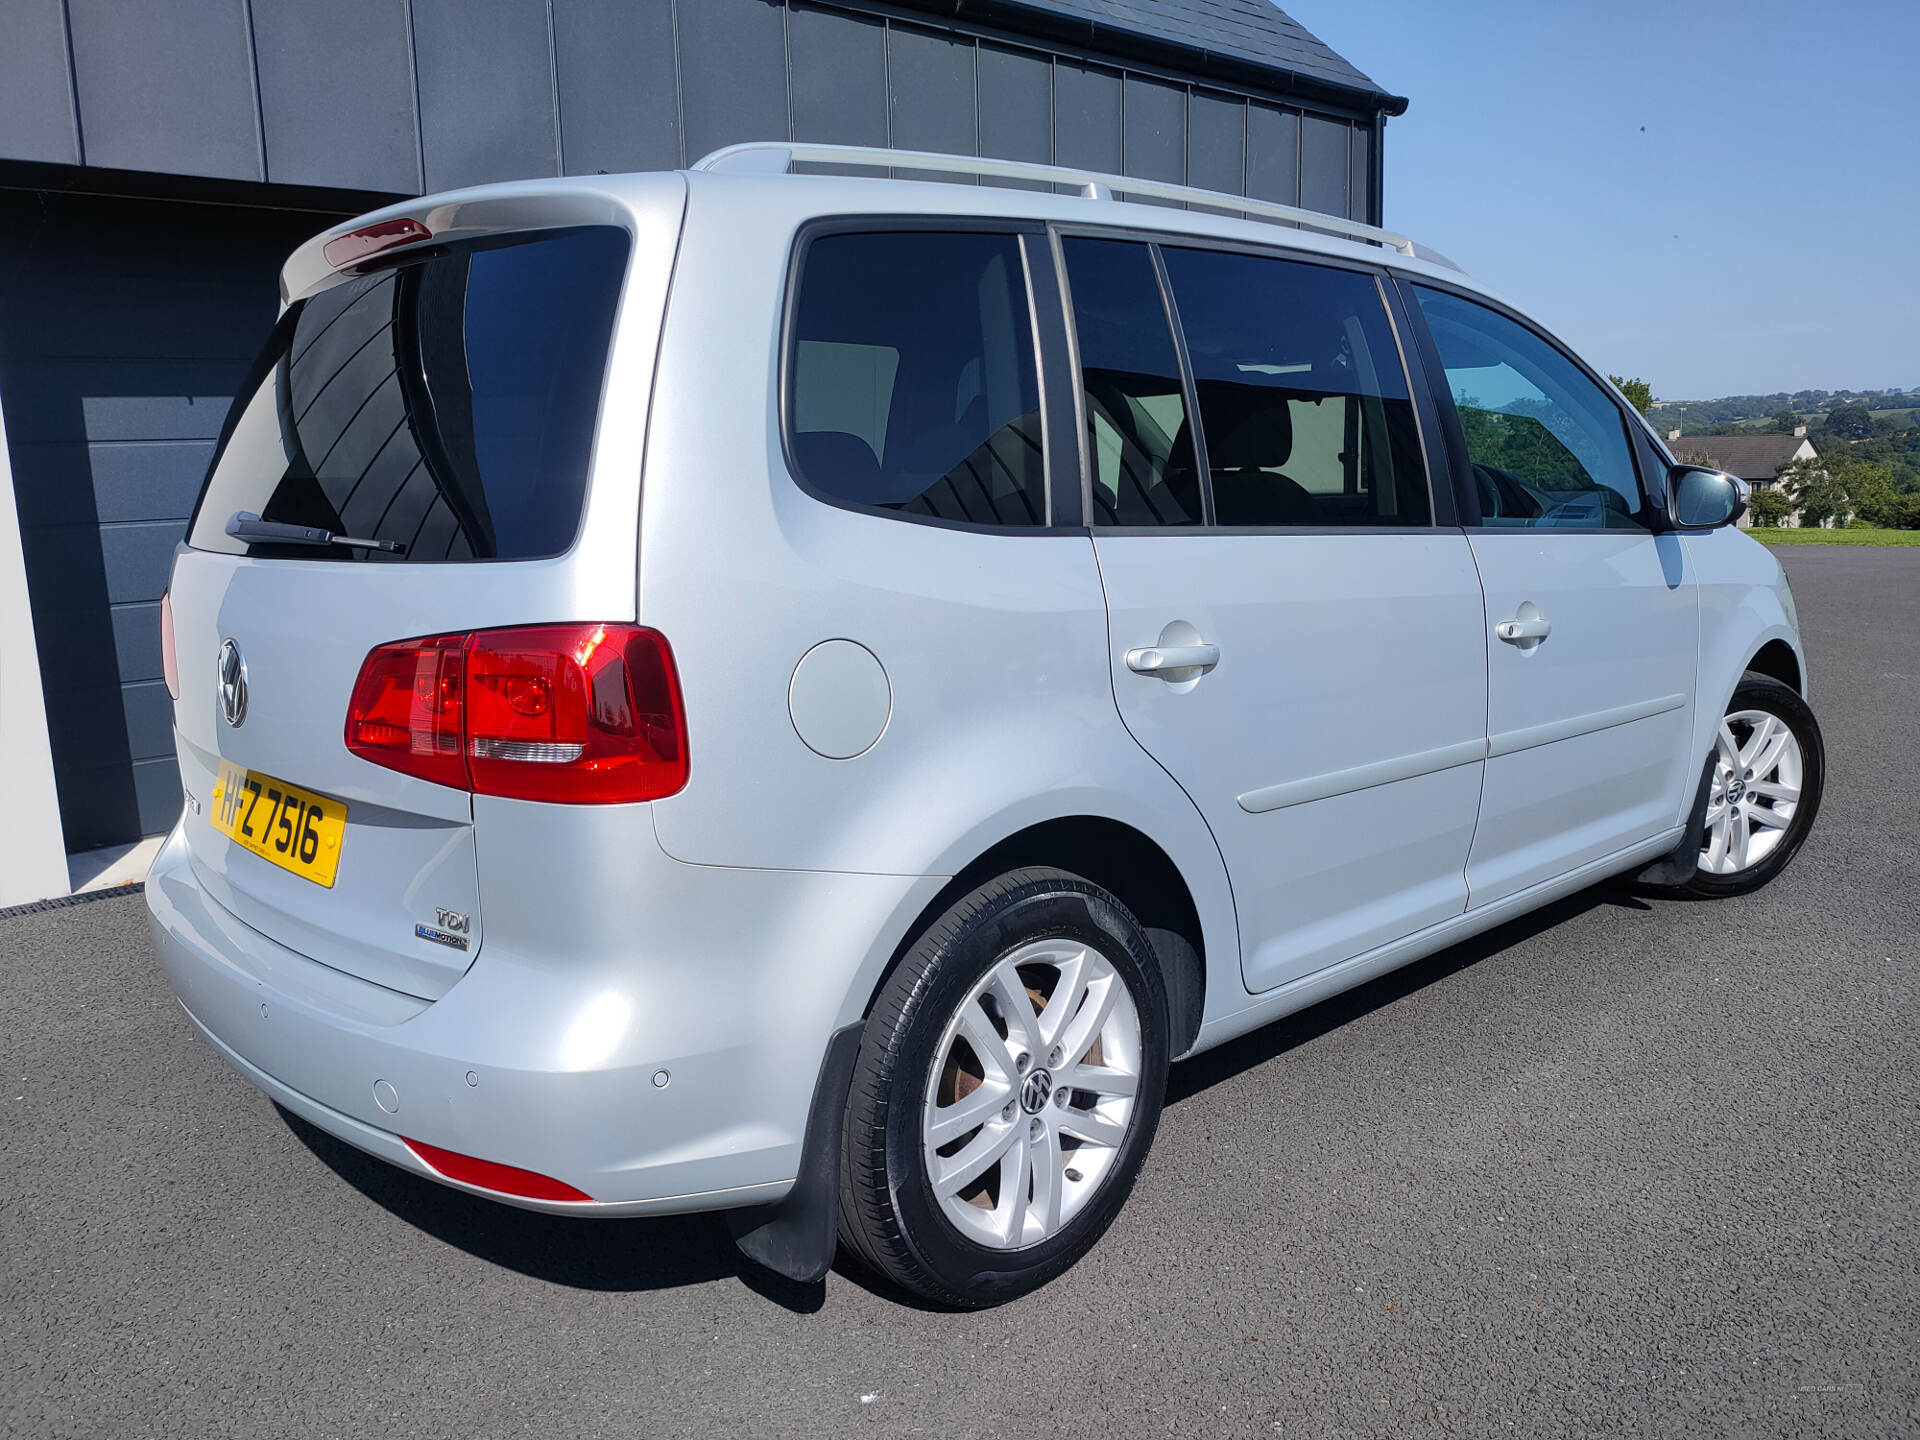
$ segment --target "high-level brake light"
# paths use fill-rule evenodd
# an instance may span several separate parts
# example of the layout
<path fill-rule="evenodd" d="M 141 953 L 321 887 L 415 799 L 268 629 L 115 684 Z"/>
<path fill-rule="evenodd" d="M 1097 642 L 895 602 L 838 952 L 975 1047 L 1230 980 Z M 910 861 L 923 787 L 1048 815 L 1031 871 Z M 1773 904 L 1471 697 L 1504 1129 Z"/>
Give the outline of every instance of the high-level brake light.
<path fill-rule="evenodd" d="M 662 798 L 684 787 L 688 772 L 686 724 L 674 660 L 667 640 L 656 631 L 626 624 L 565 624 L 426 637 L 380 646 L 366 656 L 351 697 L 345 735 L 347 749 L 373 763 L 474 793 L 560 803 L 621 803 Z"/>
<path fill-rule="evenodd" d="M 323 254 L 328 264 L 337 268 L 352 264 L 369 256 L 394 247 L 432 238 L 432 232 L 421 221 L 406 217 L 373 223 L 327 241 L 323 248 Z"/>

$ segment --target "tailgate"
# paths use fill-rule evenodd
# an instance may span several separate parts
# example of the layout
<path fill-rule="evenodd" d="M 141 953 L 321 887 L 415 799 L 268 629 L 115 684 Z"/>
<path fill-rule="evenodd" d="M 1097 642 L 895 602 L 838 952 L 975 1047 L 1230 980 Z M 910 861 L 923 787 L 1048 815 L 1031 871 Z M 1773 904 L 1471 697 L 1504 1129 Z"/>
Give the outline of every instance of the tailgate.
<path fill-rule="evenodd" d="M 436 999 L 464 973 L 483 944 L 470 793 L 358 757 L 346 748 L 347 710 L 368 652 L 390 642 L 506 626 L 633 619 L 641 454 L 653 363 L 685 194 L 678 176 L 625 180 L 619 196 L 568 181 L 416 203 L 438 243 L 389 263 L 326 280 L 322 236 L 300 250 L 286 272 L 294 297 L 234 406 L 170 584 L 178 685 L 175 720 L 192 866 L 210 895 L 249 925 L 305 956 L 407 994 Z"/>
<path fill-rule="evenodd" d="M 185 551 L 176 561 L 171 596 L 181 691 L 175 710 L 179 761 L 187 800 L 184 823 L 196 873 L 212 897 L 253 928 L 304 955 L 407 994 L 436 999 L 465 971 L 483 939 L 475 869 L 470 795 L 370 764 L 347 752 L 343 740 L 347 705 L 360 664 L 371 647 L 406 634 L 465 628 L 472 610 L 426 567 L 354 566 L 258 560 Z M 215 797 L 223 761 L 260 778 L 241 818 L 266 839 L 266 848 L 299 862 L 295 825 L 274 826 L 273 781 L 283 782 L 346 811 L 328 886 L 230 839 L 214 823 L 227 796 Z M 220 661 L 228 639 L 244 666 L 245 707 L 237 725 L 226 721 Z"/>

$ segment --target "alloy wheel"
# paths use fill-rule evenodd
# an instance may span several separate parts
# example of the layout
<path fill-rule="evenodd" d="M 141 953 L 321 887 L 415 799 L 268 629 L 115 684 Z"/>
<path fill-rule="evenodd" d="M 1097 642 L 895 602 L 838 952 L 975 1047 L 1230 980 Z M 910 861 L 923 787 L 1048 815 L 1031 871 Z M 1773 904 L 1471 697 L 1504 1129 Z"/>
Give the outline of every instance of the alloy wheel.
<path fill-rule="evenodd" d="M 1720 725 L 1716 746 L 1714 774 L 1710 789 L 1700 868 L 1713 875 L 1732 876 L 1762 863 L 1780 844 L 1800 803 L 1804 776 L 1804 759 L 1800 743 L 1785 720 L 1765 710 L 1747 709 L 1728 714 Z"/>
<path fill-rule="evenodd" d="M 1102 1187 L 1126 1138 L 1140 1083 L 1142 1048 L 1140 1014 L 1123 978 L 1099 951 L 1074 940 L 1050 939 L 1026 942 L 998 960 L 953 1013 L 935 1049 L 921 1125 L 923 1165 L 942 1214 L 964 1237 L 988 1248 L 1016 1249 L 1039 1244 L 1066 1227 Z"/>

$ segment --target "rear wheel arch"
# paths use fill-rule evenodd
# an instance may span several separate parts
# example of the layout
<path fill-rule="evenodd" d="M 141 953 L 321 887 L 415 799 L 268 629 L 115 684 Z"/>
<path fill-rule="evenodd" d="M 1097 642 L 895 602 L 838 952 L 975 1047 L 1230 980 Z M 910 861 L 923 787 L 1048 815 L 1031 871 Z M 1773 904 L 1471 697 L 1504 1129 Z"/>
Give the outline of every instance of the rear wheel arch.
<path fill-rule="evenodd" d="M 1109 891 L 1132 912 L 1151 939 L 1167 993 L 1170 1026 L 1169 1053 L 1176 1058 L 1190 1050 L 1200 1029 L 1206 993 L 1206 948 L 1199 912 L 1190 886 L 1166 850 L 1145 833 L 1128 824 L 1102 816 L 1078 815 L 1038 822 L 1001 839 L 964 866 L 917 914 L 874 984 L 866 1002 L 867 1012 L 918 937 L 959 899 L 991 880 L 1016 869 L 1039 867 L 1068 871 Z"/>

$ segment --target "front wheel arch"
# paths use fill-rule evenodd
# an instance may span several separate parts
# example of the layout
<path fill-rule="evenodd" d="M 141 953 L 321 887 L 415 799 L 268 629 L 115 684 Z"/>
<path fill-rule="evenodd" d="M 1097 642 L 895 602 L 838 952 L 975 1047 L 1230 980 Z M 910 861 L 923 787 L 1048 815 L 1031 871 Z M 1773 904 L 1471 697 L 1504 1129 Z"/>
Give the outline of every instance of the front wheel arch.
<path fill-rule="evenodd" d="M 1776 638 L 1767 642 L 1748 660 L 1744 671 L 1761 674 L 1779 681 L 1804 698 L 1803 675 L 1799 657 L 1785 640 Z"/>

